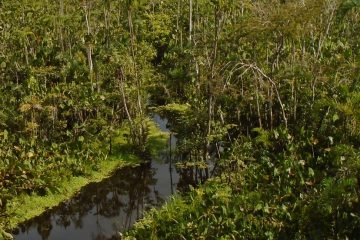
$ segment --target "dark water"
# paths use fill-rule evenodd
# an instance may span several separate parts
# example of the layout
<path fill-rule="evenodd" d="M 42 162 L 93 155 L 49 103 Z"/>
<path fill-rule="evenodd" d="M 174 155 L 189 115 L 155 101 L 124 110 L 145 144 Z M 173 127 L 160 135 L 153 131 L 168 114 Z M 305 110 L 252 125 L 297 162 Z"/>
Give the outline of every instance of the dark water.
<path fill-rule="evenodd" d="M 88 239 L 101 240 L 110 239 L 118 233 L 130 228 L 136 220 L 140 218 L 146 210 L 162 205 L 176 189 L 179 180 L 179 176 L 168 160 L 168 154 L 166 154 L 138 167 L 129 167 L 118 170 L 113 176 L 99 183 L 94 183 L 87 186 L 74 198 L 62 204 L 56 208 L 24 224 L 17 230 L 13 234 L 16 240 L 41 240 Z M 154 119 L 160 126 L 163 130 L 167 130 L 166 121 L 155 115 Z M 172 137 L 171 144 L 173 148 L 176 143 L 176 139 Z M 168 148 L 163 151 L 168 153 Z"/>

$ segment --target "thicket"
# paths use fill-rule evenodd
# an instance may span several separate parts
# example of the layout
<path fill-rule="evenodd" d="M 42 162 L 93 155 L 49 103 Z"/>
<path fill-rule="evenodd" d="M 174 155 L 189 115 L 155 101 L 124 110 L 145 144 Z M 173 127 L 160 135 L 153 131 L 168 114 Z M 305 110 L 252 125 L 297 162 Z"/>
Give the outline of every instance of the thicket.
<path fill-rule="evenodd" d="M 156 51 L 152 44 L 145 39 L 154 34 L 147 30 L 151 9 L 151 5 L 128 1 L 105 1 L 95 0 L 77 1 L 71 0 L 47 1 L 9 1 L 0 1 L 0 166 L 0 222 L 4 224 L 6 206 L 14 196 L 24 193 L 45 194 L 49 191 L 57 191 L 57 183 L 72 176 L 85 175 L 89 169 L 96 170 L 101 159 L 105 159 L 116 147 L 112 139 L 121 133 L 128 138 L 134 152 L 144 153 L 148 134 L 146 107 L 148 96 L 146 90 L 158 77 L 151 63 L 155 57 Z M 129 132 L 119 130 L 123 128 L 130 128 Z"/>
<path fill-rule="evenodd" d="M 20 0 L 15 2 L 3 0 L 0 4 L 0 185 L 0 205 L 3 209 L 11 196 L 24 192 L 42 192 L 54 186 L 59 177 L 86 173 L 86 167 L 96 167 L 96 162 L 111 150 L 113 132 L 126 122 L 130 128 L 129 139 L 142 153 L 147 139 L 147 129 L 144 123 L 147 105 L 163 106 L 157 109 L 171 120 L 173 133 L 178 137 L 178 151 L 182 158 L 180 164 L 195 166 L 194 175 L 201 174 L 208 160 L 214 157 L 216 179 L 166 207 L 170 208 L 184 207 L 166 216 L 166 209 L 151 213 L 129 233 L 139 239 L 180 237 L 206 239 L 211 236 L 228 238 L 260 239 L 355 238 L 359 231 L 360 156 L 359 152 L 360 122 L 360 17 L 358 0 L 274 0 L 260 1 L 242 0 L 151 0 L 114 1 L 86 0 L 32 1 Z"/>
<path fill-rule="evenodd" d="M 169 104 L 159 109 L 172 120 L 173 130 L 179 138 L 178 149 L 186 162 L 198 166 L 215 156 L 216 179 L 185 196 L 176 198 L 161 210 L 150 213 L 128 233 L 128 239 L 223 239 L 356 239 L 360 232 L 359 200 L 360 174 L 359 129 L 360 48 L 359 1 L 274 1 L 180 1 L 162 1 L 162 11 L 172 17 L 172 37 L 166 45 L 159 67 L 168 77 L 155 90 L 164 92 L 156 101 Z"/>

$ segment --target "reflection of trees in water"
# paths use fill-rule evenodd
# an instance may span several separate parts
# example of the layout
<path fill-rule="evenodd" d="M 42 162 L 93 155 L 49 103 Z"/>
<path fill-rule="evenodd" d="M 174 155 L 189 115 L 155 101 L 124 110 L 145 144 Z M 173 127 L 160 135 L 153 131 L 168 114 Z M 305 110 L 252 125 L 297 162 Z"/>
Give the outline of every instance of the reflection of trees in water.
<path fill-rule="evenodd" d="M 207 161 L 205 164 L 201 159 L 202 155 L 201 157 L 200 152 L 192 153 L 188 151 L 182 151 L 181 149 L 177 149 L 175 156 L 173 157 L 173 161 L 177 165 L 176 170 L 177 174 L 179 175 L 179 179 L 177 185 L 177 190 L 180 192 L 186 192 L 189 190 L 189 186 L 195 187 L 200 184 L 204 182 L 208 179 L 210 174 L 212 174 L 213 168 L 211 161 Z"/>
<path fill-rule="evenodd" d="M 43 223 L 44 224 L 39 225 L 37 228 L 37 229 L 39 233 L 42 237 L 43 240 L 45 240 L 49 238 L 52 228 L 53 227 L 51 223 L 51 218 L 47 218 Z"/>
<path fill-rule="evenodd" d="M 205 182 L 208 178 L 208 168 L 204 169 L 203 168 L 191 167 L 188 167 L 184 168 L 177 168 L 177 172 L 179 175 L 179 180 L 177 186 L 178 191 L 183 192 L 185 192 L 189 190 L 189 186 L 191 186 L 195 187 L 199 184 Z"/>
<path fill-rule="evenodd" d="M 112 228 L 114 233 L 129 228 L 137 219 L 141 217 L 144 211 L 156 206 L 161 206 L 165 200 L 156 189 L 157 179 L 155 178 L 156 170 L 151 168 L 150 162 L 134 168 L 129 167 L 121 169 L 108 179 L 100 183 L 94 183 L 87 186 L 76 196 L 50 212 L 44 214 L 21 227 L 21 231 L 24 232 L 34 225 L 43 240 L 49 239 L 51 232 L 55 225 L 67 230 L 71 225 L 78 230 L 84 228 L 84 219 L 92 216 L 97 223 L 97 229 L 89 229 L 90 235 L 93 230 L 99 231 L 93 234 L 92 239 L 99 240 L 109 239 L 109 237 L 102 229 L 104 227 L 109 228 L 109 226 L 102 226 L 100 217 L 116 219 L 113 224 Z M 179 175 L 179 181 L 176 188 L 181 191 L 186 191 L 189 185 L 195 186 L 200 182 L 204 181 L 207 175 L 204 169 L 188 168 L 175 170 Z M 118 239 L 113 235 L 110 239 Z M 168 173 L 159 173 L 162 174 L 170 174 Z"/>
<path fill-rule="evenodd" d="M 107 218 L 121 216 L 117 219 L 122 222 L 118 227 L 122 228 L 114 230 L 120 230 L 130 227 L 137 218 L 141 217 L 143 210 L 155 205 L 165 202 L 155 189 L 155 186 L 157 181 L 154 177 L 156 173 L 151 167 L 151 163 L 147 163 L 135 168 L 128 167 L 121 169 L 110 178 L 100 183 L 89 184 L 74 198 L 62 204 L 50 213 L 44 214 L 25 225 L 22 232 L 32 226 L 37 226 L 38 232 L 41 236 L 43 240 L 48 239 L 54 224 L 62 227 L 66 229 L 72 224 L 77 228 L 83 228 L 83 218 L 91 213 L 96 218 L 100 216 Z M 106 239 L 102 234 L 93 237 L 93 239 Z M 51 221 L 53 217 L 57 218 L 55 222 Z"/>

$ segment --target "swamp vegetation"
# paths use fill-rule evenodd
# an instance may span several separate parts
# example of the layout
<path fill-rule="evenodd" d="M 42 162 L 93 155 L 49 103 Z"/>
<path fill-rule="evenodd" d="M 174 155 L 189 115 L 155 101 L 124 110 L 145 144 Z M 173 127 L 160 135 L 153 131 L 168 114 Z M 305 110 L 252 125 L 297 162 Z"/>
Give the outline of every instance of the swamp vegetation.
<path fill-rule="evenodd" d="M 156 147 L 150 136 L 156 132 L 147 118 L 150 111 L 169 118 L 171 133 L 177 137 L 178 172 L 192 176 L 200 186 L 181 196 L 176 196 L 161 209 L 152 210 L 126 234 L 125 239 L 356 239 L 360 234 L 360 3 L 356 0 L 153 0 L 56 0 L 15 1 L 1 0 L 0 6 L 0 228 L 8 229 L 15 216 L 10 210 L 18 196 L 46 196 L 62 191 L 59 184 L 75 177 L 85 177 L 102 169 L 110 158 L 118 159 L 119 154 L 139 155 L 150 154 Z M 208 164 L 210 158 L 215 162 L 209 172 Z"/>

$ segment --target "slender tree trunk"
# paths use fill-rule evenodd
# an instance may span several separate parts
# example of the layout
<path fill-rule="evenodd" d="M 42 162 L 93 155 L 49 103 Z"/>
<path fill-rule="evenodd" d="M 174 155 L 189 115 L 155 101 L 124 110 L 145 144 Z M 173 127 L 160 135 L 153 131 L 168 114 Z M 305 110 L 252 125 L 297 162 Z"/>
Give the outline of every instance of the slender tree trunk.
<path fill-rule="evenodd" d="M 192 39 L 193 23 L 193 0 L 189 0 L 189 40 L 190 44 L 192 43 Z"/>
<path fill-rule="evenodd" d="M 271 131 L 273 128 L 273 124 L 274 126 L 273 121 L 273 86 L 271 86 L 270 89 L 270 127 Z"/>
<path fill-rule="evenodd" d="M 215 65 L 217 57 L 219 32 L 218 12 L 218 8 L 216 7 L 215 6 L 214 13 L 214 20 L 215 24 L 214 35 L 214 40 L 212 52 L 212 58 L 210 68 L 210 79 L 209 79 L 207 84 L 208 92 L 208 121 L 206 142 L 204 154 L 204 161 L 206 161 L 209 155 L 210 142 L 209 138 L 212 132 L 212 129 L 213 115 L 215 103 L 214 104 L 213 86 L 213 82 L 215 78 Z"/>
<path fill-rule="evenodd" d="M 257 110 L 258 116 L 258 120 L 259 126 L 260 128 L 264 127 L 262 125 L 261 113 L 259 99 L 259 91 L 258 84 L 260 83 L 256 82 L 255 84 L 256 88 L 255 90 L 256 98 Z"/>
<path fill-rule="evenodd" d="M 91 42 L 88 42 L 87 45 L 87 53 L 89 69 L 89 74 L 91 86 L 91 90 L 94 91 L 93 80 L 93 64 L 92 53 L 93 51 Z M 85 17 L 87 32 L 88 36 L 90 37 L 92 33 L 90 23 L 90 4 L 87 0 L 83 2 L 85 3 L 84 4 Z"/>
<path fill-rule="evenodd" d="M 126 114 L 130 123 L 131 128 L 133 128 L 133 122 L 132 117 L 129 111 L 127 104 L 126 96 L 124 88 L 124 75 L 122 70 L 121 67 L 118 71 L 117 75 L 119 91 L 120 91 L 122 98 L 125 111 Z"/>
<path fill-rule="evenodd" d="M 106 46 L 108 50 L 110 47 L 110 43 L 109 28 L 108 15 L 109 15 L 108 10 L 105 5 L 103 12 L 104 10 L 104 21 L 106 33 Z"/>
<path fill-rule="evenodd" d="M 140 90 L 141 88 L 141 83 L 138 74 L 136 59 L 136 50 L 135 35 L 133 26 L 132 15 L 132 10 L 131 6 L 128 6 L 128 23 L 130 36 L 131 48 L 131 53 L 133 66 L 135 75 L 135 79 L 137 87 L 137 100 L 138 110 L 141 116 L 143 115 L 142 111 L 141 96 Z"/>
<path fill-rule="evenodd" d="M 59 32 L 61 48 L 63 53 L 65 52 L 64 38 L 63 33 L 63 25 L 64 9 L 64 0 L 60 0 L 59 15 L 60 15 L 59 28 Z"/>
<path fill-rule="evenodd" d="M 326 6 L 330 9 L 328 9 L 330 12 L 329 18 L 327 20 L 325 29 L 325 33 L 322 35 L 320 35 L 318 43 L 318 48 L 316 54 L 316 58 L 318 58 L 321 56 L 322 50 L 323 45 L 327 38 L 329 34 L 331 25 L 334 18 L 334 17 L 336 10 L 336 5 L 330 1 L 328 2 L 329 6 Z"/>
<path fill-rule="evenodd" d="M 182 0 L 178 0 L 177 3 L 177 7 L 176 22 L 176 38 L 175 40 L 177 46 L 179 39 L 179 33 L 180 31 L 179 26 L 180 10 L 180 1 Z"/>
<path fill-rule="evenodd" d="M 25 36 L 24 43 L 24 49 L 25 59 L 26 65 L 29 65 L 29 57 L 28 54 L 29 56 L 27 45 L 26 41 L 27 42 L 26 38 Z"/>

